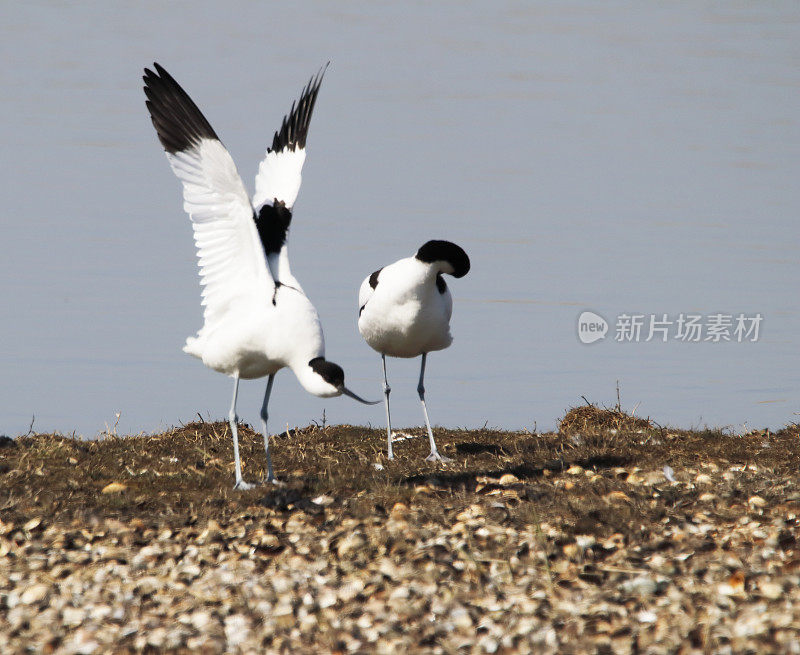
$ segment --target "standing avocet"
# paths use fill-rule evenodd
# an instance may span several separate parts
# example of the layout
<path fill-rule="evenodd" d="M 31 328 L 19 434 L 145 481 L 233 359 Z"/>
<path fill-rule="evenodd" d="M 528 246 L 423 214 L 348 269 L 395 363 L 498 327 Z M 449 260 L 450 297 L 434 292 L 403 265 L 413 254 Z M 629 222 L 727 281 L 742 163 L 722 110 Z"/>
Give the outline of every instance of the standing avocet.
<path fill-rule="evenodd" d="M 359 293 L 359 332 L 370 346 L 382 355 L 387 426 L 388 459 L 393 459 L 392 436 L 389 402 L 390 389 L 386 372 L 386 356 L 412 358 L 421 355 L 421 367 L 417 390 L 422 406 L 430 443 L 431 452 L 427 460 L 450 461 L 438 452 L 430 425 L 424 397 L 424 376 L 427 353 L 449 347 L 452 342 L 449 323 L 452 312 L 452 297 L 441 274 L 448 274 L 460 279 L 470 271 L 470 261 L 464 249 L 448 241 L 432 240 L 424 244 L 413 257 L 405 258 L 374 272 L 363 281 Z"/>
<path fill-rule="evenodd" d="M 290 367 L 305 390 L 319 397 L 331 397 L 344 394 L 367 404 L 344 386 L 343 368 L 325 359 L 323 333 L 317 312 L 290 271 L 286 240 L 294 203 L 299 191 L 309 123 L 325 69 L 311 79 L 283 122 L 259 167 L 252 204 L 231 157 L 195 103 L 161 65 L 155 64 L 155 72 L 145 68 L 146 105 L 171 167 L 183 184 L 184 208 L 191 217 L 199 261 L 204 311 L 204 324 L 195 337 L 188 337 L 184 351 L 202 360 L 205 365 L 234 378 L 233 398 L 229 414 L 235 457 L 235 489 L 247 489 L 253 486 L 242 479 L 238 442 L 236 404 L 240 378 L 253 379 L 269 375 L 261 413 L 269 481 L 275 481 L 270 454 L 267 427 L 267 407 L 275 375 L 281 368 Z"/>

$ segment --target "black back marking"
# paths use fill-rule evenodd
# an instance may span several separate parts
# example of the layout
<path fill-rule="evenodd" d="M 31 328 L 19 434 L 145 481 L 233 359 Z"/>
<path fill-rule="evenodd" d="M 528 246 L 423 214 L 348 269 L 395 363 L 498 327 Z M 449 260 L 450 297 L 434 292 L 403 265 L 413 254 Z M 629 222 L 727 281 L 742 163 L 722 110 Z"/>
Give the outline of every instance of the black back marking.
<path fill-rule="evenodd" d="M 369 277 L 369 284 L 372 289 L 375 290 L 378 284 L 379 275 L 382 270 L 382 268 L 373 272 Z M 366 303 L 359 308 L 359 318 L 362 312 L 366 305 Z"/>
<path fill-rule="evenodd" d="M 426 243 L 420 248 L 416 254 L 416 258 L 425 263 L 433 263 L 439 261 L 443 261 L 449 263 L 453 269 L 453 276 L 457 278 L 462 277 L 468 273 L 470 269 L 470 261 L 465 251 L 460 247 L 452 242 L 440 240 L 431 240 Z"/>
<path fill-rule="evenodd" d="M 264 204 L 254 218 L 257 229 L 265 254 L 279 253 L 285 242 L 291 221 L 292 214 L 290 209 L 286 208 L 285 203 L 276 199 L 273 205 Z"/>
<path fill-rule="evenodd" d="M 197 106 L 189 96 L 167 71 L 157 63 L 154 63 L 156 73 L 146 68 L 143 78 L 145 83 L 144 90 L 147 97 L 146 105 L 161 143 L 166 151 L 174 154 L 188 149 L 197 144 L 203 138 L 220 140 Z"/>
<path fill-rule="evenodd" d="M 344 385 L 344 373 L 342 368 L 336 364 L 328 361 L 322 357 L 318 357 L 309 361 L 309 366 L 327 382 L 338 389 Z"/>
<path fill-rule="evenodd" d="M 437 273 L 436 278 L 436 285 L 438 290 L 440 294 L 444 294 L 447 290 L 447 285 L 441 273 Z"/>
<path fill-rule="evenodd" d="M 382 268 L 375 271 L 370 275 L 369 280 L 369 285 L 373 290 L 377 287 L 378 283 L 378 279 L 379 275 L 382 270 Z"/>
<path fill-rule="evenodd" d="M 286 148 L 294 151 L 296 147 L 305 148 L 310 121 L 323 76 L 330 62 L 328 62 L 308 83 L 304 88 L 298 101 L 292 104 L 289 114 L 284 117 L 280 130 L 275 132 L 272 145 L 268 152 L 279 152 Z"/>

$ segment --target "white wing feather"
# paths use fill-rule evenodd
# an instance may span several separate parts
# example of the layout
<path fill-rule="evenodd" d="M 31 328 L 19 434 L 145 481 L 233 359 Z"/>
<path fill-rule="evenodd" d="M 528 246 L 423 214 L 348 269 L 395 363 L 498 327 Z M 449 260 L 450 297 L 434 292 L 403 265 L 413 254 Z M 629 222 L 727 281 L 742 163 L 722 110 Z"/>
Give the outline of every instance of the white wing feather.
<path fill-rule="evenodd" d="M 284 118 L 279 130 L 275 132 L 272 145 L 268 148 L 264 157 L 259 166 L 255 181 L 255 191 L 252 202 L 256 215 L 260 217 L 262 208 L 266 205 L 275 206 L 282 203 L 283 207 L 291 212 L 297 198 L 302 181 L 302 170 L 306 156 L 305 145 L 313 109 L 327 64 L 305 86 L 298 101 L 292 104 L 290 111 Z M 287 225 L 281 238 L 281 243 L 267 248 L 267 261 L 273 278 L 282 283 L 301 289 L 290 270 L 286 234 Z"/>
<path fill-rule="evenodd" d="M 302 181 L 301 171 L 306 157 L 305 148 L 291 149 L 287 147 L 278 152 L 268 150 L 259 167 L 255 182 L 255 191 L 252 201 L 254 209 L 257 213 L 263 205 L 274 205 L 275 201 L 283 202 L 290 211 L 297 198 Z M 267 259 L 269 268 L 273 278 L 302 292 L 302 288 L 296 278 L 292 275 L 289 262 L 287 243 L 283 243 L 279 253 L 270 254 Z"/>
<path fill-rule="evenodd" d="M 306 157 L 305 148 L 285 148 L 278 152 L 268 150 L 260 165 L 255 181 L 255 193 L 253 197 L 253 204 L 256 209 L 265 204 L 273 205 L 275 200 L 282 201 L 287 208 L 291 209 L 296 201 L 302 181 L 301 171 Z"/>
<path fill-rule="evenodd" d="M 246 191 L 232 159 L 222 144 L 216 139 L 202 139 L 196 146 L 167 156 L 173 171 L 183 184 L 184 208 L 191 218 L 199 263 L 203 298 L 205 330 L 221 316 L 235 299 L 259 291 L 267 298 L 273 285 L 253 219 L 253 210 Z"/>

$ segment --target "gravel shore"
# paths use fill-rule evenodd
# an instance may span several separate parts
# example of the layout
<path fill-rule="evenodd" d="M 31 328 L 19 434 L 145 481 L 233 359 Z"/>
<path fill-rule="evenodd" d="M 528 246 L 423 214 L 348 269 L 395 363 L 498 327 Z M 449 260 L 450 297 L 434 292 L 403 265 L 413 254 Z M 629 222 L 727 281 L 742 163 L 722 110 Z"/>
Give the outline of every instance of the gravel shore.
<path fill-rule="evenodd" d="M 56 435 L 34 435 L 0 443 L 0 653 L 235 653 L 290 652 L 389 653 L 404 652 L 525 653 L 800 653 L 800 452 L 797 425 L 775 432 L 675 431 L 617 412 L 587 406 L 567 413 L 557 433 L 540 434 L 493 431 L 437 431 L 437 442 L 453 464 L 424 463 L 426 438 L 399 441 L 394 462 L 385 461 L 383 432 L 353 426 L 311 427 L 275 438 L 275 467 L 284 485 L 232 491 L 232 450 L 226 423 L 196 423 L 156 435 L 81 441 Z M 264 478 L 260 435 L 242 426 L 245 478 Z"/>

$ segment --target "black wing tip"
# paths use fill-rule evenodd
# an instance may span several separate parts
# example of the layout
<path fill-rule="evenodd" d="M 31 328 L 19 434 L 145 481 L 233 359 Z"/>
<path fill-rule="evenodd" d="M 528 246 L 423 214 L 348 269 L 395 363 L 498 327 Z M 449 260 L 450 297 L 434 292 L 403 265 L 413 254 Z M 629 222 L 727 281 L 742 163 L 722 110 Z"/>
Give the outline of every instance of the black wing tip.
<path fill-rule="evenodd" d="M 153 62 L 154 71 L 145 66 L 143 78 L 145 94 L 147 98 L 145 103 L 161 144 L 167 152 L 172 154 L 186 150 L 194 146 L 203 138 L 220 140 L 213 129 L 191 98 L 170 74 L 159 63 Z"/>
<path fill-rule="evenodd" d="M 311 118 L 321 84 L 324 76 L 330 64 L 330 60 L 316 72 L 302 89 L 300 98 L 294 102 L 288 114 L 284 116 L 280 130 L 275 132 L 272 145 L 267 152 L 279 152 L 287 148 L 293 151 L 297 148 L 304 149 L 305 147 Z"/>

